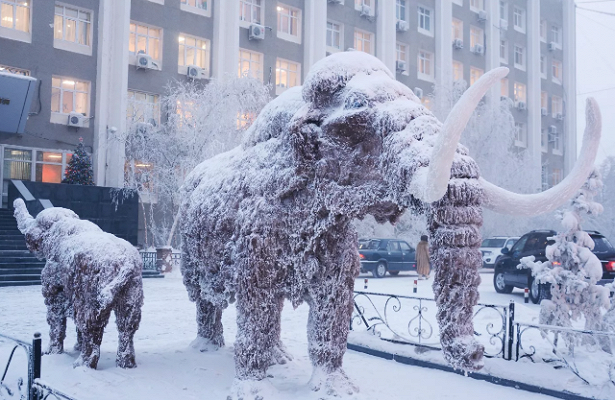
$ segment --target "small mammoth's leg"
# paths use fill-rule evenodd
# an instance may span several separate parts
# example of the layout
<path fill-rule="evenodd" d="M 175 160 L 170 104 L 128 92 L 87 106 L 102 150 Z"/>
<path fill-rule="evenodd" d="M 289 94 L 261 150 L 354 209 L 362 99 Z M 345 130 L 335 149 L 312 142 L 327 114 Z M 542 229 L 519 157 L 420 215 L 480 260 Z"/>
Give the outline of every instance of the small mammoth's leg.
<path fill-rule="evenodd" d="M 223 309 L 215 305 L 199 296 L 196 301 L 196 309 L 197 313 L 196 317 L 198 328 L 198 336 L 191 344 L 192 347 L 201 351 L 216 350 L 224 346 L 223 327 L 221 320 Z"/>
<path fill-rule="evenodd" d="M 86 312 L 82 314 L 83 310 L 78 308 L 76 303 L 75 308 L 75 321 L 78 329 L 82 335 L 82 347 L 80 356 L 73 364 L 75 367 L 80 366 L 85 366 L 96 370 L 100 356 L 100 347 L 102 340 L 105 326 L 107 325 L 110 315 L 111 307 L 97 312 Z"/>
<path fill-rule="evenodd" d="M 61 287 L 57 287 L 52 290 L 48 290 L 47 293 L 52 293 L 45 300 L 47 307 L 47 321 L 50 328 L 49 332 L 50 340 L 47 354 L 61 354 L 64 350 L 64 342 L 66 335 L 66 330 L 67 314 L 69 307 L 68 300 L 64 292 Z"/>
<path fill-rule="evenodd" d="M 116 320 L 119 337 L 116 361 L 116 365 L 121 368 L 132 368 L 136 367 L 136 361 L 134 347 L 134 336 L 139 326 L 141 319 L 141 309 L 143 302 L 143 295 L 141 277 L 140 276 L 132 280 L 128 285 L 121 293 L 116 301 L 115 310 Z"/>

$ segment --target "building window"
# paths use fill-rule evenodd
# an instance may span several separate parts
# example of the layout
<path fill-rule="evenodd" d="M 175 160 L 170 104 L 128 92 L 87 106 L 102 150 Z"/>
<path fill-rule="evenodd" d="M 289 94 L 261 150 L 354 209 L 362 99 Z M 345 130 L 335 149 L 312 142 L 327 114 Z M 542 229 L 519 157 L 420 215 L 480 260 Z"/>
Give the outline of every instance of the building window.
<path fill-rule="evenodd" d="M 341 51 L 343 48 L 343 29 L 341 24 L 333 21 L 327 21 L 327 32 L 326 39 L 327 51 L 332 52 Z"/>
<path fill-rule="evenodd" d="M 180 6 L 182 10 L 190 12 L 209 17 L 211 16 L 211 9 L 210 5 L 211 5 L 209 0 L 181 0 L 181 4 Z"/>
<path fill-rule="evenodd" d="M 238 73 L 239 77 L 247 76 L 253 78 L 263 81 L 263 56 L 262 54 L 243 49 L 240 49 L 239 54 L 239 69 Z"/>
<path fill-rule="evenodd" d="M 525 70 L 525 48 L 521 46 L 517 45 L 515 45 L 514 60 L 515 67 L 522 70 Z"/>
<path fill-rule="evenodd" d="M 300 34 L 301 30 L 301 11 L 291 7 L 283 5 L 278 5 L 277 8 L 278 17 L 277 26 L 277 34 L 279 38 L 299 43 L 301 42 Z"/>
<path fill-rule="evenodd" d="M 552 63 L 552 78 L 553 82 L 560 84 L 561 84 L 563 80 L 562 63 L 562 62 L 557 60 L 553 60 Z"/>
<path fill-rule="evenodd" d="M 423 6 L 419 5 L 417 9 L 418 9 L 418 31 L 421 33 L 432 36 L 433 34 L 433 26 L 432 19 L 433 11 L 430 9 Z"/>
<path fill-rule="evenodd" d="M 554 186 L 558 184 L 562 181 L 563 177 L 563 174 L 561 169 L 553 169 L 552 174 L 552 186 Z"/>
<path fill-rule="evenodd" d="M 542 189 L 543 191 L 548 189 L 549 188 L 548 179 L 548 170 L 547 165 L 543 164 L 541 167 L 541 181 Z M 543 147 L 543 152 L 547 152 L 546 151 Z M 544 128 L 543 131 L 544 133 Z"/>
<path fill-rule="evenodd" d="M 470 85 L 472 85 L 483 75 L 484 71 L 481 69 L 473 67 L 471 67 L 470 70 Z"/>
<path fill-rule="evenodd" d="M 68 114 L 72 112 L 76 112 L 85 116 L 89 116 L 89 97 L 90 83 L 85 81 L 81 81 L 71 78 L 54 76 L 52 79 L 52 87 L 51 110 L 53 113 Z"/>
<path fill-rule="evenodd" d="M 141 92 L 132 90 L 128 90 L 127 95 L 127 121 L 130 123 L 134 123 L 139 122 L 148 123 L 154 126 L 158 126 L 160 122 L 160 103 L 158 95 Z"/>
<path fill-rule="evenodd" d="M 526 18 L 524 9 L 518 7 L 514 7 L 514 12 L 513 19 L 515 30 L 519 31 L 520 32 L 525 33 Z"/>
<path fill-rule="evenodd" d="M 527 101 L 527 94 L 526 85 L 518 82 L 515 82 L 514 87 L 514 98 L 515 104 L 516 104 L 520 102 L 526 103 Z"/>
<path fill-rule="evenodd" d="M 545 20 L 541 20 L 540 25 L 540 39 L 542 42 L 546 42 L 547 40 L 547 21 Z"/>
<path fill-rule="evenodd" d="M 553 95 L 551 103 L 552 103 L 552 117 L 555 118 L 563 118 L 563 102 L 561 97 Z"/>
<path fill-rule="evenodd" d="M 245 21 L 248 25 L 251 23 L 258 24 L 262 24 L 263 18 L 263 0 L 239 0 L 240 4 L 240 21 Z"/>
<path fill-rule="evenodd" d="M 453 80 L 454 82 L 461 81 L 464 79 L 463 70 L 463 65 L 461 62 L 457 61 L 453 61 Z"/>
<path fill-rule="evenodd" d="M 477 12 L 483 10 L 484 10 L 484 0 L 470 0 L 470 9 L 475 12 Z"/>
<path fill-rule="evenodd" d="M 276 94 L 280 94 L 288 88 L 300 85 L 300 64 L 295 62 L 290 61 L 281 59 L 278 58 L 276 62 Z"/>
<path fill-rule="evenodd" d="M 373 48 L 373 34 L 365 31 L 360 31 L 355 29 L 354 36 L 354 47 L 356 50 L 365 52 L 369 54 L 373 54 L 374 49 Z"/>
<path fill-rule="evenodd" d="M 433 81 L 434 75 L 434 54 L 423 50 L 419 50 L 418 57 L 418 78 L 424 80 Z"/>
<path fill-rule="evenodd" d="M 506 1 L 500 1 L 499 4 L 499 11 L 500 19 L 503 20 L 507 21 L 508 19 L 508 5 Z"/>
<path fill-rule="evenodd" d="M 509 97 L 509 82 L 507 78 L 503 78 L 501 81 L 501 97 Z"/>
<path fill-rule="evenodd" d="M 560 155 L 562 154 L 562 147 L 563 149 L 562 142 L 562 134 L 560 131 L 556 131 L 550 135 L 550 140 L 553 144 L 552 148 L 553 150 L 553 154 Z"/>
<path fill-rule="evenodd" d="M 407 21 L 406 20 L 406 0 L 396 0 L 396 16 L 397 20 Z"/>
<path fill-rule="evenodd" d="M 0 27 L 22 32 L 26 33 L 30 33 L 30 18 L 31 2 L 24 0 L 0 0 Z"/>
<path fill-rule="evenodd" d="M 24 76 L 30 76 L 30 71 L 28 70 L 2 65 L 0 65 L 0 72 L 6 72 Z"/>
<path fill-rule="evenodd" d="M 129 51 L 131 55 L 144 54 L 151 56 L 155 60 L 161 60 L 161 45 L 162 31 L 161 29 L 140 24 L 133 21 L 130 26 Z"/>
<path fill-rule="evenodd" d="M 89 54 L 91 54 L 91 35 L 92 25 L 91 23 L 92 17 L 90 12 L 62 5 L 55 5 L 54 30 L 54 47 L 66 50 L 73 50 L 74 48 L 67 48 L 57 41 L 62 41 L 90 48 Z"/>
<path fill-rule="evenodd" d="M 482 29 L 477 27 L 471 26 L 470 31 L 470 43 L 471 49 L 475 49 L 477 44 L 478 45 L 483 46 L 484 44 L 484 34 Z"/>
<path fill-rule="evenodd" d="M 545 110 L 545 113 L 548 109 L 548 93 L 544 91 L 542 91 L 541 94 L 541 110 Z"/>
<path fill-rule="evenodd" d="M 355 9 L 360 10 L 363 6 L 372 7 L 372 0 L 355 0 Z"/>
<path fill-rule="evenodd" d="M 210 44 L 209 40 L 186 35 L 182 33 L 179 37 L 179 50 L 178 65 L 183 67 L 192 66 L 200 67 L 206 71 L 205 75 L 209 77 L 210 55 Z"/>
<path fill-rule="evenodd" d="M 547 72 L 546 57 L 543 55 L 541 55 L 540 58 L 540 66 L 541 78 L 543 79 L 547 79 Z"/>
<path fill-rule="evenodd" d="M 558 26 L 552 26 L 552 41 L 556 44 L 558 48 L 561 48 L 562 44 L 562 31 L 560 27 Z"/>
<path fill-rule="evenodd" d="M 547 129 L 542 128 L 544 129 L 541 129 L 541 151 L 544 153 L 548 153 L 548 133 Z M 545 176 L 546 176 L 545 172 L 546 166 L 543 166 L 542 179 L 543 177 L 543 191 L 545 188 Z"/>
<path fill-rule="evenodd" d="M 64 175 L 63 155 L 62 153 L 42 151 L 36 151 L 35 176 L 35 181 L 40 182 L 57 183 L 61 183 Z M 70 155 L 66 156 L 70 159 Z"/>
<path fill-rule="evenodd" d="M 501 39 L 500 42 L 500 59 L 501 63 L 508 63 L 508 44 L 506 40 Z"/>
<path fill-rule="evenodd" d="M 452 27 L 453 39 L 456 40 L 458 39 L 463 41 L 463 21 L 454 18 L 452 21 Z"/>
<path fill-rule="evenodd" d="M 515 122 L 515 145 L 521 147 L 525 147 L 526 145 L 526 126 L 524 123 L 520 122 Z"/>
<path fill-rule="evenodd" d="M 32 150 L 24 150 L 5 147 L 4 150 L 3 179 L 31 180 L 32 172 Z"/>
<path fill-rule="evenodd" d="M 399 67 L 397 71 L 405 75 L 409 75 L 408 69 L 406 65 L 408 61 L 408 57 L 407 46 L 404 44 L 400 43 L 396 43 L 396 61 L 398 62 L 402 62 L 405 66 L 403 70 L 399 70 Z"/>

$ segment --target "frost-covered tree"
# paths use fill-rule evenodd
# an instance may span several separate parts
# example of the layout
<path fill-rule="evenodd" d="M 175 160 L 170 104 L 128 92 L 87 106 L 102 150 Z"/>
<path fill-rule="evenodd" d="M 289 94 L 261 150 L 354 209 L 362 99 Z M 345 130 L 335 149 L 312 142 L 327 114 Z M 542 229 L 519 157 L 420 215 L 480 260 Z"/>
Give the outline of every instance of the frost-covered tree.
<path fill-rule="evenodd" d="M 539 320 L 541 324 L 571 327 L 573 321 L 584 318 L 586 329 L 601 330 L 603 322 L 602 311 L 609 308 L 609 289 L 595 284 L 603 275 L 601 262 L 592 251 L 594 243 L 590 235 L 581 229 L 581 223 L 585 215 L 595 215 L 602 212 L 603 207 L 592 199 L 602 186 L 599 172 L 594 170 L 585 184 L 571 201 L 569 206 L 561 214 L 562 231 L 554 237 L 554 243 L 546 248 L 547 262 L 534 262 L 533 256 L 521 260 L 523 266 L 531 268 L 533 276 L 542 284 L 550 284 L 551 300 L 542 300 Z M 564 336 L 570 342 L 573 338 Z"/>
<path fill-rule="evenodd" d="M 189 82 L 178 82 L 168 87 L 168 94 L 161 100 L 161 107 L 166 117 L 160 127 L 140 122 L 143 118 L 138 114 L 130 121 L 128 130 L 122 138 L 126 147 L 125 187 L 138 190 L 141 196 L 146 221 L 146 229 L 156 246 L 172 244 L 180 202 L 179 191 L 186 175 L 199 163 L 238 144 L 244 132 L 261 109 L 270 99 L 269 88 L 256 79 L 245 77 L 211 81 L 205 85 Z"/>
<path fill-rule="evenodd" d="M 604 207 L 604 211 L 600 216 L 600 218 L 595 218 L 591 220 L 591 225 L 607 237 L 611 241 L 615 240 L 615 157 L 610 156 L 603 161 L 600 167 L 600 171 L 602 178 L 603 186 L 597 197 L 599 201 Z"/>

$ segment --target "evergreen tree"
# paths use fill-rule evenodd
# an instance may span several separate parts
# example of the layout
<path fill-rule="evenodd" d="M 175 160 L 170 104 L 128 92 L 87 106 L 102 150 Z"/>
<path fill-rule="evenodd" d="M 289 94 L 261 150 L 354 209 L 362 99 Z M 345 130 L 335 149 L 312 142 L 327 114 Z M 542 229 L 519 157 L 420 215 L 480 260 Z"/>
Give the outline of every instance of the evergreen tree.
<path fill-rule="evenodd" d="M 93 178 L 93 172 L 91 159 L 85 149 L 82 137 L 73 154 L 71 159 L 68 164 L 66 171 L 66 177 L 61 183 L 87 185 L 94 185 Z"/>

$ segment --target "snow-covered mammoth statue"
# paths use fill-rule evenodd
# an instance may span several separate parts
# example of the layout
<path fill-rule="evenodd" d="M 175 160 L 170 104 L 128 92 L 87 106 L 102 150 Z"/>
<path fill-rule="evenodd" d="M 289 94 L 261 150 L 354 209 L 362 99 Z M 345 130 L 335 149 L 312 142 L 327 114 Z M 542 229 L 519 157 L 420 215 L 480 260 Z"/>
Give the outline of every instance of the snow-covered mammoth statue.
<path fill-rule="evenodd" d="M 142 275 L 142 260 L 137 250 L 128 242 L 102 230 L 92 222 L 80 219 L 72 210 L 56 207 L 43 210 L 34 218 L 29 214 L 23 199 L 16 199 L 14 203 L 14 213 L 19 229 L 25 236 L 28 249 L 41 259 L 47 259 L 41 275 L 42 292 L 47 308 L 47 321 L 50 327 L 48 353 L 57 354 L 63 352 L 67 318 L 73 318 L 77 329 L 77 343 L 74 348 L 82 353 L 73 365 L 96 368 L 99 360 L 102 337 L 112 309 L 115 313 L 119 335 L 116 365 L 123 368 L 136 368 L 133 339 L 141 321 L 141 308 L 143 304 Z"/>
<path fill-rule="evenodd" d="M 308 328 L 309 354 L 314 367 L 311 386 L 331 392 L 352 392 L 356 389 L 341 369 L 353 303 L 354 280 L 360 269 L 356 234 L 350 222 L 371 213 L 379 222 L 395 222 L 407 207 L 427 207 L 432 259 L 436 274 L 434 285 L 443 350 L 448 361 L 457 368 L 473 371 L 482 367 L 483 347 L 473 339 L 472 313 L 478 298 L 482 205 L 503 213 L 530 215 L 551 211 L 571 197 L 590 173 L 600 137 L 600 114 L 593 99 L 587 105 L 588 126 L 577 166 L 561 184 L 541 194 L 517 196 L 480 179 L 479 168 L 458 139 L 481 98 L 509 72 L 500 67 L 485 74 L 466 91 L 443 124 L 377 59 L 362 52 L 346 52 L 329 56 L 313 65 L 302 88 L 291 88 L 264 108 L 247 133 L 243 145 L 199 164 L 188 177 L 184 186 L 181 213 L 183 245 L 182 275 L 191 300 L 197 303 L 198 338 L 194 343 L 204 348 L 224 345 L 221 314 L 230 301 L 237 300 L 236 387 L 265 379 L 268 366 L 286 357 L 280 338 L 280 314 L 285 297 L 295 306 L 304 301 L 310 305 Z"/>

